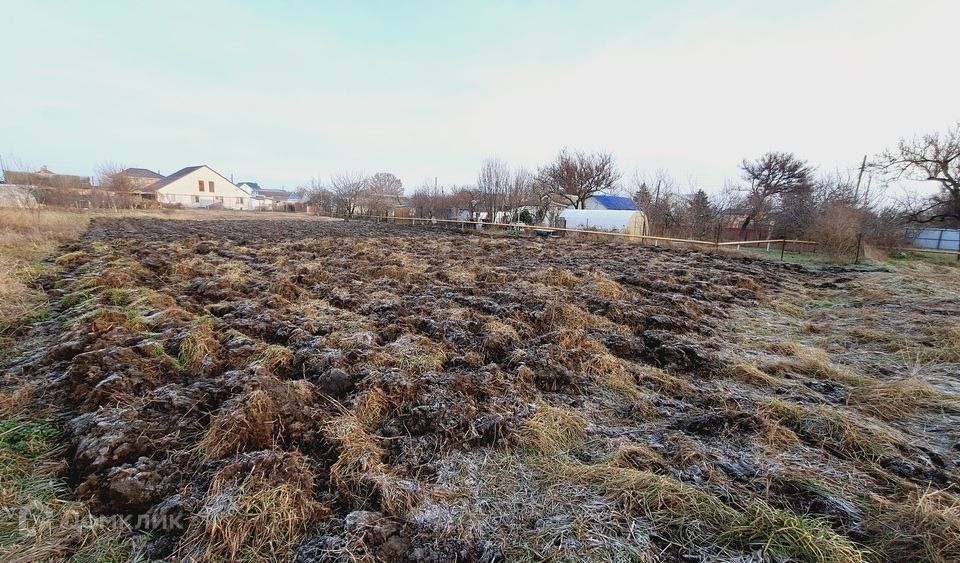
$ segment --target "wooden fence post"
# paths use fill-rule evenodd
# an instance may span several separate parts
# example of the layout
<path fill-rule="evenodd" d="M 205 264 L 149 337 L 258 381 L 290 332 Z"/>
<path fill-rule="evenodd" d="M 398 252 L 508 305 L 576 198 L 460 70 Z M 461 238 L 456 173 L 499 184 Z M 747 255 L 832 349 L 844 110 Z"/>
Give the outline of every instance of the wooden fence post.
<path fill-rule="evenodd" d="M 857 245 L 855 259 L 854 265 L 859 264 L 860 255 L 861 251 L 862 235 L 862 233 L 858 233 L 857 238 Z"/>

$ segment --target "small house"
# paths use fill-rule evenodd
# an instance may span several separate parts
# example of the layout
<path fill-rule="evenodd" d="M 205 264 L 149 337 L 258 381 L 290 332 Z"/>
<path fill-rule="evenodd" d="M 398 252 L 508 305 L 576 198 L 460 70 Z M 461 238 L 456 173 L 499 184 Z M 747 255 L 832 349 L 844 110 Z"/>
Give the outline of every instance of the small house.
<path fill-rule="evenodd" d="M 125 191 L 136 191 L 149 186 L 165 178 L 160 174 L 145 168 L 127 168 L 117 174 L 118 185 L 125 187 Z"/>
<path fill-rule="evenodd" d="M 91 189 L 91 184 L 90 177 L 64 174 L 60 174 L 50 171 L 46 166 L 42 166 L 38 171 L 32 172 L 3 170 L 6 183 L 11 184 L 31 186 L 45 188 L 86 189 Z"/>
<path fill-rule="evenodd" d="M 251 194 L 248 190 L 237 186 L 225 177 L 206 165 L 198 165 L 184 168 L 135 192 L 148 199 L 154 199 L 162 204 L 201 208 L 206 207 L 220 207 L 240 210 L 249 208 Z"/>

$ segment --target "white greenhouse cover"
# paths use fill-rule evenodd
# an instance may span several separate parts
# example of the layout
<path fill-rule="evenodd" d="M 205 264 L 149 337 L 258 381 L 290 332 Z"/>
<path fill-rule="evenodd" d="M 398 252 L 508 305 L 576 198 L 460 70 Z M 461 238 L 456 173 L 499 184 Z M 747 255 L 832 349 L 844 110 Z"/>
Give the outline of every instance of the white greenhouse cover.
<path fill-rule="evenodd" d="M 632 218 L 641 212 L 630 210 L 597 210 L 565 209 L 560 212 L 560 217 L 565 218 L 567 229 L 586 229 L 625 232 L 630 224 Z"/>
<path fill-rule="evenodd" d="M 12 185 L 0 185 L 0 207 L 27 208 L 34 208 L 38 207 L 38 203 L 31 191 L 28 187 Z"/>

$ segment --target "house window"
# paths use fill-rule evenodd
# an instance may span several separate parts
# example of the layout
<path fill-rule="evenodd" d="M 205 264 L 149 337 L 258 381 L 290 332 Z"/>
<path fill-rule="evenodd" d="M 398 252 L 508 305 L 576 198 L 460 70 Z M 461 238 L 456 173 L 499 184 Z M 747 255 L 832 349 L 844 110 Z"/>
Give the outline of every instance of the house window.
<path fill-rule="evenodd" d="M 217 196 L 216 198 L 215 196 L 215 201 L 220 202 L 218 203 L 223 203 L 224 199 L 222 196 Z"/>
<path fill-rule="evenodd" d="M 204 186 L 204 182 L 203 180 L 199 180 L 198 183 L 198 187 L 200 192 L 204 192 L 205 190 Z"/>
<path fill-rule="evenodd" d="M 193 197 L 193 201 L 194 203 L 198 203 L 200 202 L 200 198 L 198 195 L 194 195 Z"/>
<path fill-rule="evenodd" d="M 213 181 L 209 181 L 208 184 L 209 188 L 209 192 L 213 193 L 215 190 L 214 182 Z"/>
<path fill-rule="evenodd" d="M 237 198 L 237 202 L 240 206 L 241 205 L 244 203 L 244 198 L 240 197 Z"/>

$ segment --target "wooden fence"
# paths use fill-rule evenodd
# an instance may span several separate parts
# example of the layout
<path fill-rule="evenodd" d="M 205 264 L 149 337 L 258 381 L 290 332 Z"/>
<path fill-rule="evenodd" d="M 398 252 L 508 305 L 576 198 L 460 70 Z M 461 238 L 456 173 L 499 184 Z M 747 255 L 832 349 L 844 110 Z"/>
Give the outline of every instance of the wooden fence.
<path fill-rule="evenodd" d="M 719 249 L 734 247 L 738 249 L 742 246 L 779 244 L 782 260 L 787 244 L 795 245 L 802 249 L 806 246 L 811 246 L 815 248 L 818 243 L 814 241 L 787 239 L 773 239 L 721 242 L 623 233 L 582 229 L 575 229 L 534 225 L 425 218 L 401 217 L 357 216 L 352 219 L 414 225 L 419 224 L 459 226 L 461 230 L 465 230 L 468 224 L 474 229 L 492 227 L 518 231 L 522 233 L 551 233 L 558 232 L 611 237 L 638 240 L 642 244 L 649 241 L 656 245 L 661 243 L 678 244 Z"/>

